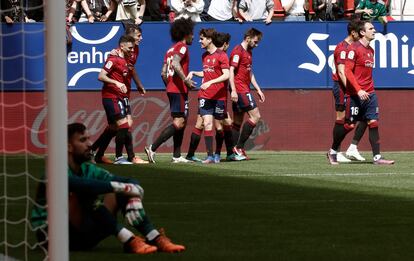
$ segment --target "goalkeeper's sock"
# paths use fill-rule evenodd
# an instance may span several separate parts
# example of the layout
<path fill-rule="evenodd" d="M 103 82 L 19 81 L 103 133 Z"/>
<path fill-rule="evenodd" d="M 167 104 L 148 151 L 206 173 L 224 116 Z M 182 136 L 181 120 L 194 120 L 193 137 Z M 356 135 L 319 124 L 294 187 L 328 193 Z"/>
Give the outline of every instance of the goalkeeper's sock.
<path fill-rule="evenodd" d="M 238 141 L 236 146 L 239 148 L 244 148 L 245 143 L 250 136 L 256 126 L 256 122 L 255 124 L 251 119 L 248 119 L 244 124 Z"/>
<path fill-rule="evenodd" d="M 177 130 L 178 129 L 174 124 L 170 124 L 172 125 L 167 126 L 161 133 L 152 145 L 151 148 L 154 153 L 162 143 L 163 144 L 166 141 L 171 137 L 172 137 Z"/>
<path fill-rule="evenodd" d="M 215 154 L 221 154 L 221 151 L 224 140 L 224 131 L 222 130 L 216 130 L 216 136 L 215 134 L 216 142 L 216 147 Z"/>
<path fill-rule="evenodd" d="M 122 243 L 125 243 L 133 237 L 135 235 L 132 232 L 125 228 L 122 228 L 117 235 L 118 240 Z"/>
<path fill-rule="evenodd" d="M 198 146 L 201 138 L 202 131 L 203 131 L 202 129 L 194 128 L 191 136 L 190 143 L 187 155 L 187 158 L 189 158 L 193 157 Z"/>
<path fill-rule="evenodd" d="M 116 135 L 115 141 L 116 145 L 115 153 L 116 151 L 116 157 L 120 157 L 122 156 L 122 152 L 126 142 L 126 137 L 128 132 L 128 128 L 126 125 L 124 128 L 122 124 Z"/>
<path fill-rule="evenodd" d="M 145 215 L 140 223 L 136 225 L 134 225 L 134 228 L 143 235 L 149 240 L 151 240 L 157 236 L 158 236 L 159 233 L 158 232 L 155 228 L 153 224 L 150 222 L 149 218 Z M 148 236 L 153 237 L 152 239 L 148 238 Z"/>

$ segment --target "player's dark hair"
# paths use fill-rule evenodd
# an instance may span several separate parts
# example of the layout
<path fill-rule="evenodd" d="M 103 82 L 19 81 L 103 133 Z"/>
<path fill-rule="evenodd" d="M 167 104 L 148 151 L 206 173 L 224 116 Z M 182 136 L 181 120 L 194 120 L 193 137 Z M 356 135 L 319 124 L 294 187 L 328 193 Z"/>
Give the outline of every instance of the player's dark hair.
<path fill-rule="evenodd" d="M 174 42 L 178 42 L 183 40 L 186 37 L 192 34 L 193 34 L 194 22 L 190 19 L 186 19 L 182 18 L 176 20 L 171 24 L 170 31 L 171 38 Z"/>
<path fill-rule="evenodd" d="M 122 43 L 129 43 L 127 42 L 135 43 L 135 39 L 132 36 L 128 35 L 122 35 L 119 40 L 118 44 L 120 45 Z"/>
<path fill-rule="evenodd" d="M 347 28 L 348 35 L 351 35 L 352 31 L 359 32 L 361 26 L 360 26 L 362 22 L 360 19 L 354 19 L 352 20 L 348 23 Z"/>
<path fill-rule="evenodd" d="M 78 133 L 83 134 L 85 132 L 86 128 L 86 126 L 84 124 L 80 123 L 73 123 L 68 125 L 68 141 L 73 137 L 75 133 Z"/>
<path fill-rule="evenodd" d="M 217 32 L 214 28 L 204 28 L 200 30 L 199 35 L 204 37 L 209 38 L 213 40 L 216 38 Z"/>
<path fill-rule="evenodd" d="M 263 36 L 263 33 L 260 31 L 254 28 L 251 28 L 247 30 L 244 35 L 244 39 L 246 39 L 248 37 L 253 38 L 257 36 L 259 40 L 261 40 Z"/>
<path fill-rule="evenodd" d="M 228 33 L 218 32 L 213 40 L 213 43 L 216 47 L 221 48 L 225 43 L 229 43 L 231 38 L 231 35 Z"/>
<path fill-rule="evenodd" d="M 142 28 L 139 26 L 135 24 L 128 24 L 130 25 L 126 26 L 125 33 L 127 35 L 129 35 L 135 32 L 136 31 L 140 31 L 138 32 L 142 33 Z"/>

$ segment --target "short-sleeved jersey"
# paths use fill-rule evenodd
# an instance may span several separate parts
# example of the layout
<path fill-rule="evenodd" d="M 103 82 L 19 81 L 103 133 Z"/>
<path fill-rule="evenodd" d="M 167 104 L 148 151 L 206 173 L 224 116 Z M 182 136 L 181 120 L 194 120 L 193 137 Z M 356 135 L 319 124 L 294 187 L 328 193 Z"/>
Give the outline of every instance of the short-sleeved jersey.
<path fill-rule="evenodd" d="M 332 72 L 332 77 L 333 81 L 339 81 L 341 86 L 342 86 L 342 80 L 341 82 L 338 73 L 338 65 L 342 64 L 344 65 L 346 60 L 347 54 L 347 50 L 349 46 L 349 43 L 344 40 L 344 41 L 338 43 L 334 51 L 334 69 Z"/>
<path fill-rule="evenodd" d="M 356 9 L 365 9 L 365 8 L 373 10 L 373 14 L 362 13 L 362 19 L 365 20 L 378 20 L 379 17 L 386 16 L 387 14 L 385 3 L 381 0 L 379 0 L 375 3 L 373 3 L 369 0 L 361 0 L 357 6 Z"/>
<path fill-rule="evenodd" d="M 126 58 L 128 66 L 129 70 L 130 68 L 130 73 L 128 78 L 126 80 L 127 93 L 127 97 L 130 97 L 131 87 L 132 74 L 132 70 L 134 69 L 137 59 L 139 55 L 139 46 L 137 45 L 134 46 L 134 51 L 131 55 Z"/>
<path fill-rule="evenodd" d="M 103 68 L 108 74 L 108 77 L 112 79 L 125 84 L 127 83 L 127 79 L 131 77 L 130 73 L 126 59 L 119 56 L 111 55 L 107 58 Z M 127 97 L 127 93 L 122 93 L 120 89 L 114 84 L 110 83 L 104 83 L 102 90 L 102 98 L 120 98 Z"/>
<path fill-rule="evenodd" d="M 347 58 L 345 64 L 345 70 L 351 70 L 355 76 L 356 82 L 361 89 L 369 93 L 374 92 L 374 84 L 372 74 L 374 63 L 374 50 L 369 46 L 365 47 L 360 41 L 358 41 L 351 44 L 348 48 L 348 53 Z M 360 89 L 353 85 L 351 81 L 349 81 L 349 76 L 348 79 L 346 93 L 350 95 L 357 95 L 357 90 Z"/>
<path fill-rule="evenodd" d="M 167 92 L 174 93 L 188 93 L 188 90 L 182 79 L 176 74 L 172 66 L 172 63 L 174 55 L 178 55 L 181 59 L 180 63 L 184 73 L 186 75 L 188 74 L 189 66 L 189 55 L 188 46 L 182 42 L 178 42 L 172 46 L 167 52 L 164 58 L 164 63 L 167 64 L 167 79 L 168 77 L 167 84 Z"/>
<path fill-rule="evenodd" d="M 202 55 L 203 73 L 204 73 L 203 82 L 204 83 L 217 78 L 223 74 L 222 69 L 229 69 L 229 60 L 227 54 L 223 51 L 217 48 L 216 51 L 212 53 L 206 52 Z M 227 91 L 228 81 L 222 81 L 224 82 L 215 83 L 209 86 L 206 90 L 200 89 L 198 95 L 199 98 L 203 98 L 215 100 L 226 100 L 227 96 Z"/>
<path fill-rule="evenodd" d="M 230 66 L 234 66 L 234 81 L 236 88 L 237 93 L 246 93 L 250 92 L 251 75 L 252 69 L 252 52 L 245 50 L 241 45 L 237 45 L 232 51 L 230 57 Z"/>

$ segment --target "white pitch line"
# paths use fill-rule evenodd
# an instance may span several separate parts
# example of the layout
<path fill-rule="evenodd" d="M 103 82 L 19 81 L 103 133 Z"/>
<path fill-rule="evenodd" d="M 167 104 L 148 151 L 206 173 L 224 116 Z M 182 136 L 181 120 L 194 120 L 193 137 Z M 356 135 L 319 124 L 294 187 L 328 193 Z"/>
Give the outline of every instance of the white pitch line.
<path fill-rule="evenodd" d="M 383 176 L 392 176 L 396 175 L 400 176 L 404 175 L 409 176 L 414 176 L 414 173 L 277 173 L 273 174 L 241 174 L 229 175 L 226 177 L 297 177 L 318 176 L 366 176 L 370 177 Z"/>

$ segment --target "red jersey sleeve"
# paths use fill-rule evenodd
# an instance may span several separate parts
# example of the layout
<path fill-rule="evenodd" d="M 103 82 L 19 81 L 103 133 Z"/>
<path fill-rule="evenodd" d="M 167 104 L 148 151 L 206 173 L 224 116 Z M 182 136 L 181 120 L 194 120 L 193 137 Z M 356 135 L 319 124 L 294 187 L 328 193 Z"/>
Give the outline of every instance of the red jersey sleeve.
<path fill-rule="evenodd" d="M 236 68 L 238 68 L 238 67 L 240 63 L 241 53 L 240 53 L 238 48 L 236 48 L 232 51 L 230 59 L 230 66 L 232 66 Z"/>
<path fill-rule="evenodd" d="M 351 93 L 357 94 L 360 89 L 361 91 L 361 87 L 358 83 L 355 76 L 354 71 L 355 66 L 357 57 L 357 49 L 350 45 L 346 61 L 345 62 L 345 74 L 349 84 L 347 84 L 347 88 Z"/>
<path fill-rule="evenodd" d="M 225 52 L 222 52 L 219 58 L 220 60 L 220 65 L 221 69 L 229 69 L 230 65 L 229 67 L 229 61 L 228 57 Z"/>

